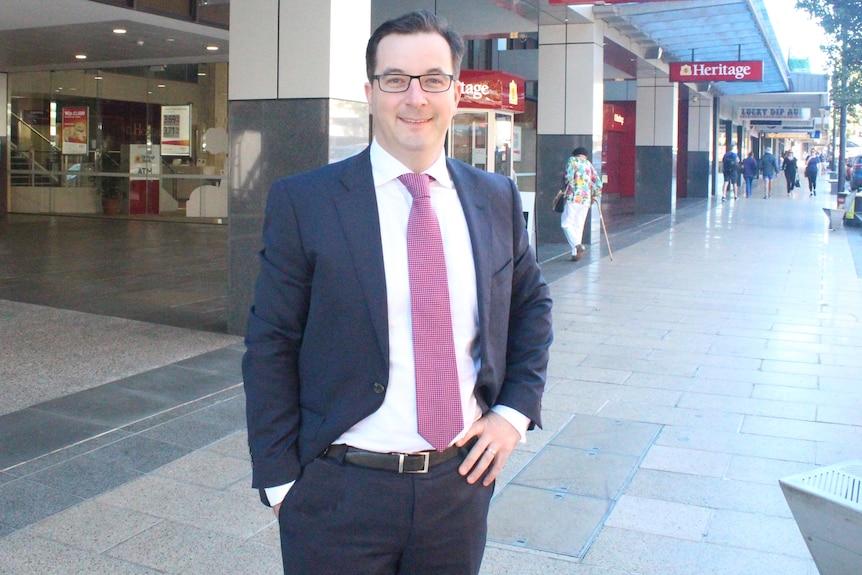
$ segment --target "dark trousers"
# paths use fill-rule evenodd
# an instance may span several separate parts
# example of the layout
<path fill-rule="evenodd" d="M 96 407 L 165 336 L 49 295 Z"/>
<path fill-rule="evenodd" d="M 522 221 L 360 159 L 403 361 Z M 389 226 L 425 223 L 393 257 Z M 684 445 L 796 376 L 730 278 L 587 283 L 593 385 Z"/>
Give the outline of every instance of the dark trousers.
<path fill-rule="evenodd" d="M 796 171 L 785 170 L 784 174 L 787 184 L 787 192 L 790 193 L 795 188 L 796 178 Z"/>
<path fill-rule="evenodd" d="M 433 468 L 426 474 L 404 474 L 355 466 L 328 458 L 319 458 L 307 466 L 285 499 L 279 516 L 284 572 L 288 575 L 477 575 L 485 548 L 488 509 L 494 486 L 469 485 L 457 470 L 463 458 L 456 458 Z"/>

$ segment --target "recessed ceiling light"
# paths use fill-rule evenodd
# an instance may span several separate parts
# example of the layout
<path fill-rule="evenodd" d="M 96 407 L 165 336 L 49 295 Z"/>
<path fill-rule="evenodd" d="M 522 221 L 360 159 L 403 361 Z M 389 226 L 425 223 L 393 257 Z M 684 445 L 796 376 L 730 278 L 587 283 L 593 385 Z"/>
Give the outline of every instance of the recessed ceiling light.
<path fill-rule="evenodd" d="M 210 45 L 206 47 L 206 50 L 211 51 L 218 51 L 219 49 L 219 47 L 218 46 Z"/>
<path fill-rule="evenodd" d="M 85 54 L 77 54 L 76 53 L 75 58 L 79 60 L 83 60 L 87 58 L 87 55 Z"/>
<path fill-rule="evenodd" d="M 166 37 L 166 42 L 171 43 L 176 41 L 176 39 L 174 38 L 169 38 L 171 37 L 167 38 Z"/>
<path fill-rule="evenodd" d="M 167 86 L 164 84 L 158 84 L 157 87 L 160 88 L 164 88 Z"/>
<path fill-rule="evenodd" d="M 198 72 L 197 75 L 198 76 L 200 77 L 207 76 L 207 73 L 205 72 Z"/>
<path fill-rule="evenodd" d="M 104 78 L 100 75 L 97 75 L 93 77 L 95 78 L 93 79 L 97 80 L 101 80 Z"/>
<path fill-rule="evenodd" d="M 114 28 L 113 31 L 113 33 L 118 34 L 124 34 L 128 31 L 126 29 L 122 28 Z"/>

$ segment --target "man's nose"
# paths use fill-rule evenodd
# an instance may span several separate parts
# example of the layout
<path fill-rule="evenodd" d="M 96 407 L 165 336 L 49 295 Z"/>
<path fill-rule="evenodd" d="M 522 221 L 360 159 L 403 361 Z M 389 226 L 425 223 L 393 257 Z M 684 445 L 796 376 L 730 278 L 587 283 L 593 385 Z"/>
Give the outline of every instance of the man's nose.
<path fill-rule="evenodd" d="M 408 100 L 413 101 L 423 101 L 427 98 L 426 93 L 421 87 L 419 78 L 411 78 L 406 92 L 406 96 Z"/>

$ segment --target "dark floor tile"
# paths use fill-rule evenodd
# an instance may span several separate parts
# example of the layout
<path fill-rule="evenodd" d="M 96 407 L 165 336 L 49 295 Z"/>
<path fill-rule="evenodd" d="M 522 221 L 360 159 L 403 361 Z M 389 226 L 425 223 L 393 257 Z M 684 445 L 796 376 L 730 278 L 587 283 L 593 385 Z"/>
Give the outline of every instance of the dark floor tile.
<path fill-rule="evenodd" d="M 182 447 L 140 435 L 135 435 L 104 447 L 90 454 L 94 460 L 104 460 L 142 473 L 146 473 L 191 453 L 191 449 Z"/>
<path fill-rule="evenodd" d="M 0 416 L 0 471 L 105 432 L 110 430 L 107 426 L 29 408 L 20 411 Z"/>
<path fill-rule="evenodd" d="M 112 459 L 105 454 L 96 452 L 76 457 L 55 466 L 42 470 L 27 477 L 28 480 L 57 489 L 64 493 L 83 499 L 92 498 L 134 479 L 141 477 L 143 473 L 125 466 L 120 462 Z"/>
<path fill-rule="evenodd" d="M 222 373 L 215 369 L 204 371 L 187 367 L 196 364 L 187 362 L 197 358 L 162 367 L 129 377 L 109 384 L 164 403 L 172 407 L 221 391 L 230 386 L 238 384 L 241 379 L 231 375 Z M 203 366 L 208 362 L 202 361 L 197 364 Z M 126 418 L 125 423 L 133 420 Z"/>
<path fill-rule="evenodd" d="M 54 488 L 22 478 L 11 482 L 0 485 L 0 514 L 3 524 L 15 529 L 20 529 L 68 508 L 82 501 L 77 497 L 61 489 Z"/>
<path fill-rule="evenodd" d="M 12 527 L 6 525 L 1 522 L 0 523 L 0 538 L 2 538 L 6 536 L 11 534 L 14 530 Z"/>
<path fill-rule="evenodd" d="M 102 433 L 94 437 L 76 443 L 67 447 L 57 450 L 27 461 L 8 470 L 8 474 L 18 477 L 24 477 L 31 474 L 56 465 L 85 453 L 89 452 L 129 436 L 128 432 L 120 430 L 113 430 L 106 433 Z"/>
<path fill-rule="evenodd" d="M 194 450 L 201 448 L 241 430 L 246 429 L 244 397 L 239 396 L 188 414 L 141 433 L 148 437 Z"/>
<path fill-rule="evenodd" d="M 224 348 L 216 350 L 177 362 L 175 365 L 186 368 L 204 371 L 221 375 L 233 384 L 238 383 L 242 381 L 241 363 L 244 350 L 244 345 L 241 350 L 234 346 L 229 346 Z"/>
<path fill-rule="evenodd" d="M 162 412 L 178 403 L 169 397 L 128 388 L 113 383 L 109 383 L 42 403 L 32 407 L 33 411 L 46 412 L 111 428 L 117 427 Z"/>
<path fill-rule="evenodd" d="M 244 396 L 242 388 L 238 385 L 233 387 L 211 395 L 202 397 L 193 401 L 178 406 L 172 409 L 141 421 L 135 422 L 123 427 L 123 431 L 133 434 L 137 434 L 163 425 L 167 423 L 204 409 L 212 405 L 220 403 L 235 397 Z"/>

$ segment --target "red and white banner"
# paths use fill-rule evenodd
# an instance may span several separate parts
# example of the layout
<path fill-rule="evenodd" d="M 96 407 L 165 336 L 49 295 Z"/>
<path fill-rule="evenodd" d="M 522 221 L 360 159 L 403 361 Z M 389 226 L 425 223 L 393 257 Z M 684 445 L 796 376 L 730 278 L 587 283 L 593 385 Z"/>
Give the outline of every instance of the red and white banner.
<path fill-rule="evenodd" d="M 670 82 L 701 82 L 734 81 L 761 81 L 763 76 L 763 61 L 718 61 L 716 62 L 674 62 L 669 64 L 670 72 Z"/>
<path fill-rule="evenodd" d="M 459 108 L 476 108 L 506 110 L 517 112 L 524 112 L 525 82 L 524 78 L 503 72 L 482 70 L 461 70 L 459 78 L 462 88 Z"/>
<path fill-rule="evenodd" d="M 76 154 L 88 154 L 88 137 L 89 111 L 87 107 L 63 107 L 62 113 L 61 149 L 63 155 Z"/>

